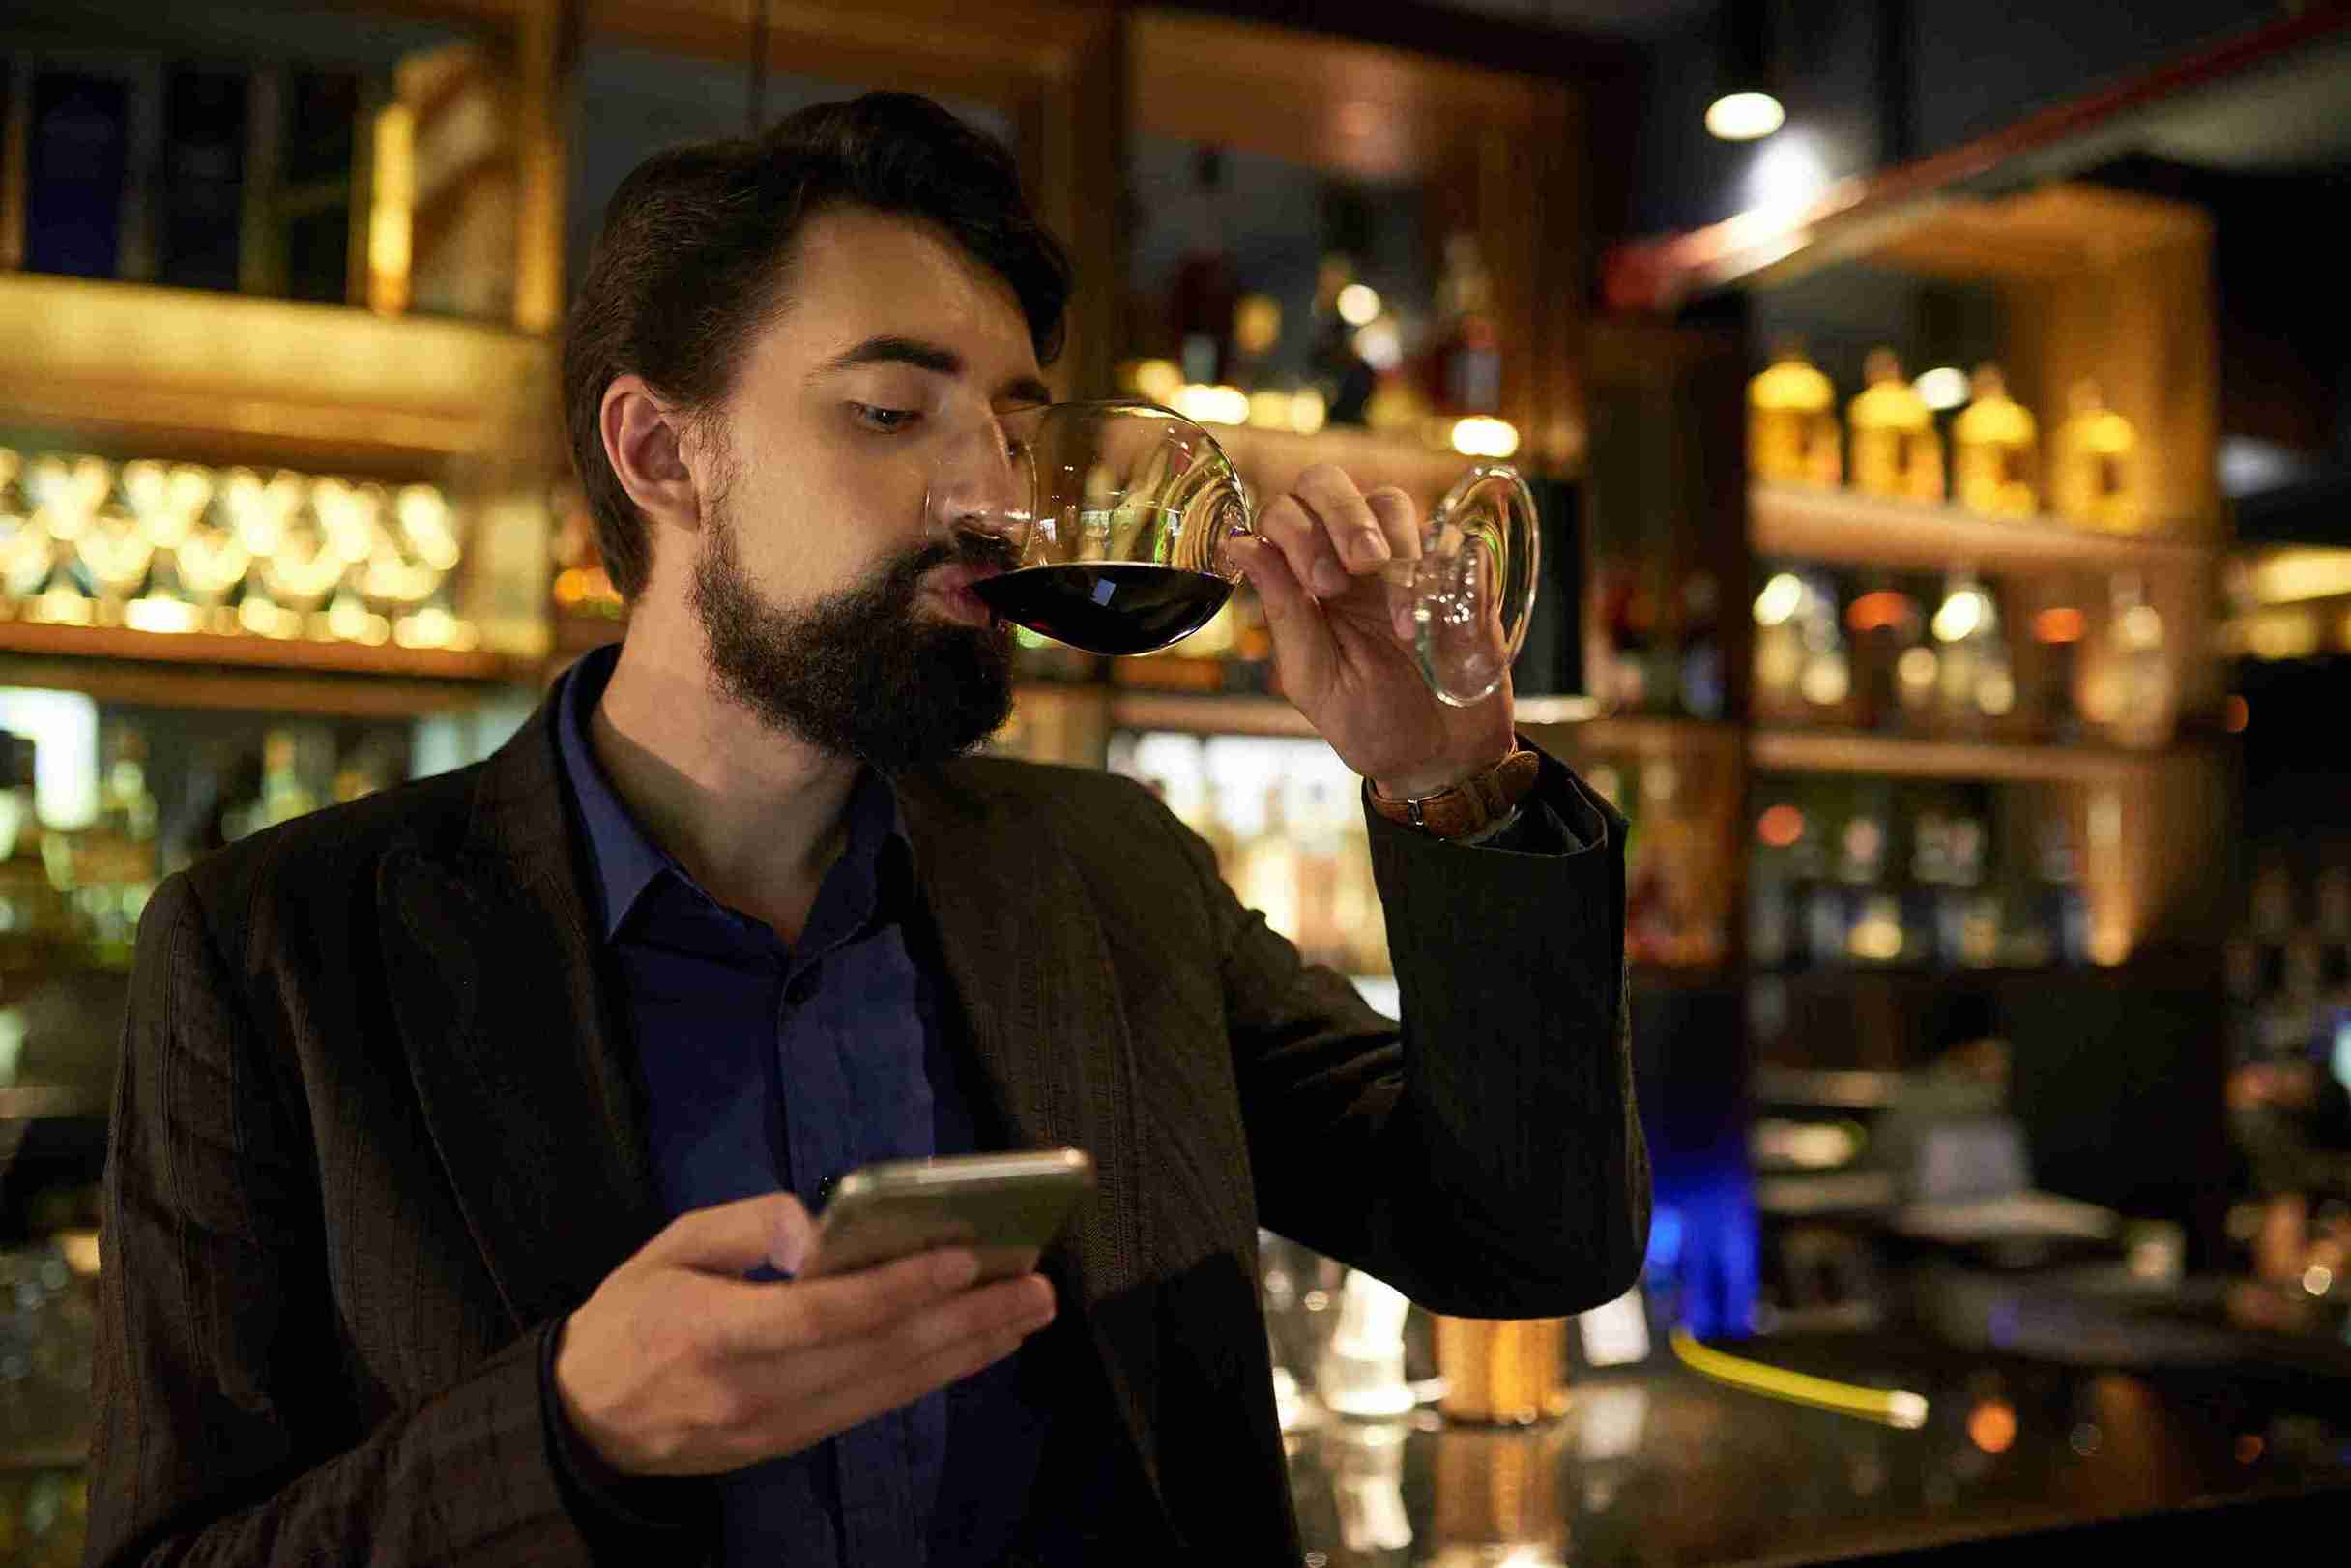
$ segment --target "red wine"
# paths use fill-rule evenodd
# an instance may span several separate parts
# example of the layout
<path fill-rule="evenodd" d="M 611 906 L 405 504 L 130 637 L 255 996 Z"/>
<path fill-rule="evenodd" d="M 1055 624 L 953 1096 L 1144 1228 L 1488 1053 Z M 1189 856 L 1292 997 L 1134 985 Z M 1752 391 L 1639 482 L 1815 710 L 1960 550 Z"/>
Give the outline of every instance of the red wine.
<path fill-rule="evenodd" d="M 1027 567 L 975 583 L 971 590 L 999 616 L 1043 635 L 1088 652 L 1112 655 L 1141 653 L 1162 649 L 1200 628 L 1226 603 L 1233 584 L 1208 573 L 1141 563 L 1109 562 Z"/>

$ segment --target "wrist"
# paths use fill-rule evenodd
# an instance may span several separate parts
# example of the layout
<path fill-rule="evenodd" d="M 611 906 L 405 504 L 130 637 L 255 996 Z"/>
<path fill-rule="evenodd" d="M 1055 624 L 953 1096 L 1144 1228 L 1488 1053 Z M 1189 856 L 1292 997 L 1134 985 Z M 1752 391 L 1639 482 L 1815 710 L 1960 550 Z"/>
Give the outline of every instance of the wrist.
<path fill-rule="evenodd" d="M 1466 762 L 1440 762 L 1426 768 L 1371 779 L 1371 785 L 1375 794 L 1388 800 L 1407 800 L 1430 797 L 1459 786 L 1493 769 L 1511 754 L 1514 745 L 1506 743 L 1498 749 Z"/>

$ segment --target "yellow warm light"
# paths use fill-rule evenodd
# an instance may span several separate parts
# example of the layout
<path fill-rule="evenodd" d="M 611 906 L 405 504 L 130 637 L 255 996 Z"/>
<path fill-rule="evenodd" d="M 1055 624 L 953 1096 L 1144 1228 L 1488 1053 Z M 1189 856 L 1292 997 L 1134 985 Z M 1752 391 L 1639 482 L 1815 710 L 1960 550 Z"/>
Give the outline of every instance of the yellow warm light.
<path fill-rule="evenodd" d="M 1795 614 L 1803 598 L 1803 583 L 1794 574 L 1782 572 L 1769 579 L 1755 602 L 1754 619 L 1758 625 L 1769 627 L 1785 624 Z"/>
<path fill-rule="evenodd" d="M 1987 623 L 1990 609 L 1988 599 L 1977 589 L 1959 589 L 1949 595 L 1931 621 L 1931 630 L 1935 639 L 1948 644 L 1964 640 Z"/>
<path fill-rule="evenodd" d="M 2251 585 L 2255 599 L 2264 604 L 2281 604 L 2351 594 L 2351 548 L 2293 548 L 2272 552 L 2251 567 Z"/>
<path fill-rule="evenodd" d="M 382 315 L 403 313 L 409 305 L 415 175 L 413 113 L 406 105 L 395 103 L 379 112 L 374 126 L 374 193 L 368 230 L 369 307 Z"/>
<path fill-rule="evenodd" d="M 1505 421 L 1486 416 L 1474 416 L 1458 421 L 1452 428 L 1451 443 L 1455 450 L 1463 455 L 1505 459 L 1514 454 L 1520 446 L 1520 436 L 1515 426 Z"/>
<path fill-rule="evenodd" d="M 1291 429 L 1300 434 L 1311 435 L 1319 432 L 1324 427 L 1327 418 L 1327 404 L 1321 393 L 1316 389 L 1306 387 L 1292 395 L 1290 409 Z"/>
<path fill-rule="evenodd" d="M 1367 325 L 1379 316 L 1382 303 L 1378 292 L 1363 283 L 1351 283 L 1341 289 L 1336 300 L 1337 312 L 1348 326 L 1358 327 Z"/>
<path fill-rule="evenodd" d="M 1162 359 L 1147 359 L 1137 363 L 1132 368 L 1131 377 L 1136 391 L 1146 399 L 1165 404 L 1173 398 L 1183 385 L 1180 368 L 1173 362 Z"/>
<path fill-rule="evenodd" d="M 189 633 L 199 629 L 202 618 L 197 607 L 180 599 L 150 595 L 133 600 L 124 606 L 124 624 L 130 629 L 161 634 Z"/>
<path fill-rule="evenodd" d="M 1255 428 L 1289 429 L 1292 421 L 1292 400 L 1291 394 L 1279 391 L 1265 390 L 1249 394 L 1247 422 Z"/>
<path fill-rule="evenodd" d="M 2318 617 L 2310 612 L 2286 610 L 2263 613 L 2247 619 L 2243 633 L 2245 646 L 2256 657 L 2267 661 L 2308 657 L 2316 653 L 2322 641 L 2322 625 Z"/>
<path fill-rule="evenodd" d="M 1737 141 L 1758 139 L 1776 132 L 1785 122 L 1785 110 L 1775 96 L 1764 92 L 1749 91 L 1726 94 L 1715 100 L 1706 110 L 1704 120 L 1708 131 L 1719 139 Z"/>
<path fill-rule="evenodd" d="M 1237 388 L 1220 385 L 1187 384 L 1178 388 L 1167 403 L 1177 412 L 1199 422 L 1236 425 L 1248 423 L 1250 409 L 1249 396 Z"/>

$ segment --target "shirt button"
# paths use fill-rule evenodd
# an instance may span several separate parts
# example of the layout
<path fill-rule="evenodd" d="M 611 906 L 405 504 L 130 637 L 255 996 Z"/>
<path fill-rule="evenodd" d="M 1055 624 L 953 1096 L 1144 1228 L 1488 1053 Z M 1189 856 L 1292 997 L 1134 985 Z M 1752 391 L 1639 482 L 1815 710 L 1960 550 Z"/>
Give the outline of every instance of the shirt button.
<path fill-rule="evenodd" d="M 812 1000 L 818 988 L 818 980 L 813 973 L 804 972 L 788 983 L 785 994 L 786 1004 L 798 1008 L 805 1005 Z"/>
<path fill-rule="evenodd" d="M 815 1208 L 820 1212 L 828 1203 L 830 1198 L 838 1187 L 840 1178 L 837 1175 L 825 1176 L 819 1183 L 815 1195 Z"/>

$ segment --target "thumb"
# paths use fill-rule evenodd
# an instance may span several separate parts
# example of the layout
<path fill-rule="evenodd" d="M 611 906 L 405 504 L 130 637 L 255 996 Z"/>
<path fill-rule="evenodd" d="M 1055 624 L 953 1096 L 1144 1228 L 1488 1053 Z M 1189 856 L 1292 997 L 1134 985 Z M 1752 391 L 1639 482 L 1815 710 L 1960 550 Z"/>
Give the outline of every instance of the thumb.
<path fill-rule="evenodd" d="M 799 1199 L 787 1192 L 774 1192 L 686 1212 L 671 1222 L 639 1254 L 648 1263 L 710 1273 L 739 1275 L 764 1264 L 795 1274 L 810 1253 L 815 1228 Z"/>

